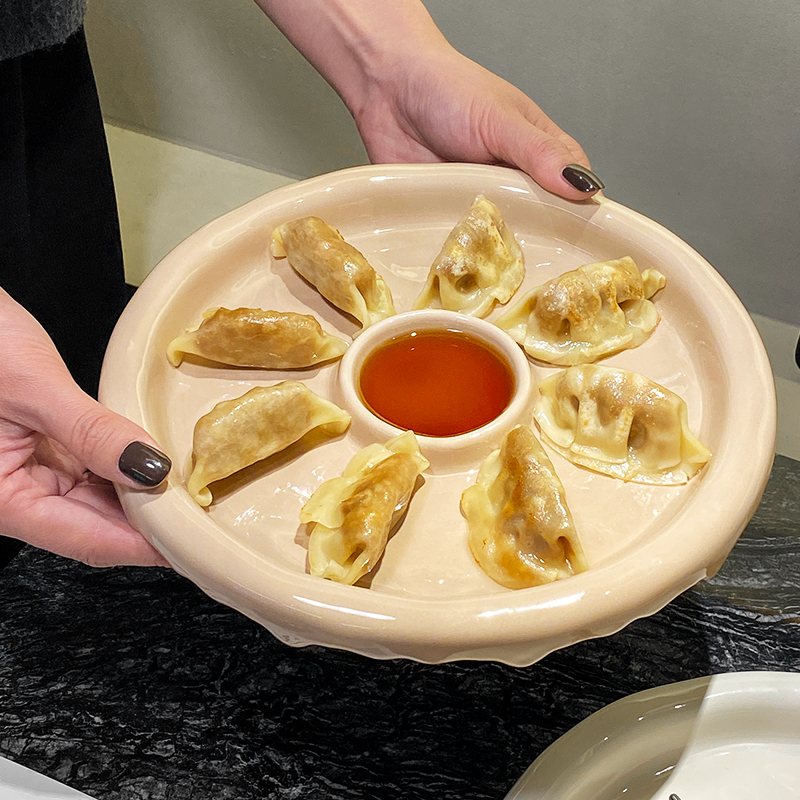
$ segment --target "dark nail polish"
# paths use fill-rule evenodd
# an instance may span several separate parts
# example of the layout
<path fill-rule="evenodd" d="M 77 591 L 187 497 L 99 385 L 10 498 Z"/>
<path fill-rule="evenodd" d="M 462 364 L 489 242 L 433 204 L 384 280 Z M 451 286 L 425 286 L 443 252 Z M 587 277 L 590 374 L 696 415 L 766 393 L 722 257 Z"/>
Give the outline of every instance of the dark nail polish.
<path fill-rule="evenodd" d="M 587 168 L 577 164 L 570 164 L 562 170 L 562 175 L 568 183 L 580 191 L 585 192 L 591 192 L 600 190 L 604 188 L 604 184 L 592 171 Z"/>
<path fill-rule="evenodd" d="M 135 441 L 126 446 L 117 464 L 121 472 L 144 487 L 152 488 L 159 485 L 167 476 L 172 466 L 171 461 L 167 456 L 151 446 L 139 441 Z"/>

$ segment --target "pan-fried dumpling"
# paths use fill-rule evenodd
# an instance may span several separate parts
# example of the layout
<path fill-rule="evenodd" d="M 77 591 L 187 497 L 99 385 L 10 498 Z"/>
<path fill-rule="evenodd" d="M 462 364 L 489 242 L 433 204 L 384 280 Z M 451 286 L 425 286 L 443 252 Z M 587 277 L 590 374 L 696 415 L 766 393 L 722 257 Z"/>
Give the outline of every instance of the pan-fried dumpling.
<path fill-rule="evenodd" d="M 229 476 L 284 449 L 312 431 L 331 437 L 341 434 L 349 425 L 351 416 L 333 403 L 318 396 L 301 383 L 294 381 L 285 381 L 269 387 L 255 387 L 238 398 L 221 402 L 195 424 L 193 444 L 194 467 L 189 478 L 187 488 L 189 494 L 200 506 L 208 506 L 213 501 L 209 484 Z"/>
<path fill-rule="evenodd" d="M 345 341 L 324 331 L 318 321 L 310 315 L 253 308 L 213 308 L 206 311 L 200 324 L 174 339 L 169 345 L 167 353 L 170 363 L 177 367 L 186 355 L 197 355 L 210 361 L 236 366 L 271 369 L 283 369 L 307 367 L 342 357 L 348 346 Z"/>
<path fill-rule="evenodd" d="M 384 552 L 390 532 L 405 512 L 419 476 L 430 465 L 419 451 L 417 440 L 410 430 L 388 441 L 385 445 L 373 444 L 361 449 L 351 460 L 340 477 L 329 480 L 319 486 L 301 510 L 300 519 L 302 523 L 312 523 L 309 542 L 309 564 L 311 574 L 350 585 L 375 567 Z"/>
<path fill-rule="evenodd" d="M 573 463 L 622 480 L 648 484 L 675 485 L 687 483 L 710 459 L 710 452 L 689 429 L 686 403 L 679 396 L 642 375 L 621 369 L 598 365 L 572 366 L 540 383 L 540 395 L 533 414 L 546 439 L 556 450 Z"/>
<path fill-rule="evenodd" d="M 286 257 L 290 265 L 331 303 L 357 319 L 364 328 L 395 313 L 391 292 L 384 281 L 358 250 L 345 241 L 338 231 L 316 216 L 309 216 L 284 223 L 275 229 L 272 236 L 272 253 L 275 258 Z"/>
<path fill-rule="evenodd" d="M 586 570 L 587 564 L 564 494 L 564 490 L 550 460 L 529 426 L 518 426 L 508 433 L 499 449 L 489 455 L 480 468 L 476 483 L 462 493 L 461 510 L 468 523 L 468 542 L 474 558 L 491 579 L 508 588 L 517 589 L 549 583 Z"/>
<path fill-rule="evenodd" d="M 662 274 L 652 268 L 640 273 L 633 259 L 625 257 L 621 259 L 583 265 L 535 288 L 497 320 L 497 325 L 523 346 L 528 355 L 545 362 L 564 366 L 590 363 L 613 353 L 639 346 L 653 333 L 661 318 L 651 298 L 667 282 Z"/>
<path fill-rule="evenodd" d="M 437 308 L 466 313 L 481 318 L 487 317 L 496 303 L 506 304 L 520 286 L 525 274 L 522 251 L 513 234 L 504 221 L 498 208 L 480 194 L 465 215 L 450 233 L 430 269 L 426 284 L 414 303 L 414 309 Z"/>

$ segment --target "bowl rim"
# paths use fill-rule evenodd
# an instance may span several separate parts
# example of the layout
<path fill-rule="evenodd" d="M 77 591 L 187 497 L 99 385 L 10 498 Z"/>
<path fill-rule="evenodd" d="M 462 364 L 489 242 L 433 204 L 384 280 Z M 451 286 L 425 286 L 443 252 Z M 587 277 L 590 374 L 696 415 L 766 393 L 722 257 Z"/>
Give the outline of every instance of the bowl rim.
<path fill-rule="evenodd" d="M 361 439 L 370 436 L 369 441 L 381 441 L 402 433 L 404 429 L 379 417 L 360 396 L 358 385 L 358 372 L 372 353 L 384 344 L 413 333 L 452 331 L 464 333 L 487 346 L 506 364 L 514 379 L 514 391 L 506 407 L 495 417 L 478 428 L 457 435 L 437 436 L 415 433 L 418 442 L 430 462 L 432 471 L 451 470 L 473 465 L 497 446 L 503 435 L 527 415 L 532 387 L 531 371 L 523 350 L 497 326 L 482 319 L 444 309 L 424 309 L 398 312 L 360 332 L 339 362 L 337 378 L 338 389 L 342 396 L 342 407 L 352 415 L 352 425 L 362 427 Z"/>

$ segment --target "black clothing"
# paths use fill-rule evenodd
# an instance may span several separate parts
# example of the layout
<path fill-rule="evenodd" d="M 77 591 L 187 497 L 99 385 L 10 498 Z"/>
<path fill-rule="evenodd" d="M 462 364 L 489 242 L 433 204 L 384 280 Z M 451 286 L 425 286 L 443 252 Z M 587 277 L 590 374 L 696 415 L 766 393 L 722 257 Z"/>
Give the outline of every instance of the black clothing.
<path fill-rule="evenodd" d="M 108 338 L 127 300 L 116 203 L 102 118 L 84 34 L 82 28 L 63 44 L 0 61 L 0 286 L 36 317 L 49 334 L 77 382 L 91 395 L 96 396 L 101 364 Z M 3 561 L 3 546 L 0 542 L 0 565 Z"/>
<path fill-rule="evenodd" d="M 81 30 L 61 45 L 0 62 L 0 187 L 0 285 L 39 320 L 55 343 L 77 382 L 89 393 L 96 394 L 102 356 L 110 334 L 126 301 L 124 275 L 115 196 L 102 119 L 84 35 Z"/>
<path fill-rule="evenodd" d="M 40 49 L 44 49 L 63 42 L 79 30 L 83 23 L 86 7 L 86 0 L 1 0 L 0 5 L 0 61 Z"/>

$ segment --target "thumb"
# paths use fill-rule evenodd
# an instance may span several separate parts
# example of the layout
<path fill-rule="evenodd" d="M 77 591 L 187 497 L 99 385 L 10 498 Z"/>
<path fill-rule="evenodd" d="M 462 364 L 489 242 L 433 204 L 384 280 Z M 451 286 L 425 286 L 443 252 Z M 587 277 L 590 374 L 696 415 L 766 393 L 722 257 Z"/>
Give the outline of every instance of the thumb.
<path fill-rule="evenodd" d="M 588 167 L 589 161 L 582 154 L 578 156 L 559 139 L 549 137 L 542 132 L 540 140 L 533 143 L 523 151 L 523 155 L 518 166 L 526 172 L 540 185 L 547 190 L 569 200 L 584 200 L 604 188 L 604 182 Z"/>
<path fill-rule="evenodd" d="M 0 351 L 3 355 L 0 365 L 0 416 L 50 437 L 61 445 L 83 466 L 100 477 L 135 488 L 153 488 L 165 479 L 171 467 L 170 459 L 162 453 L 150 436 L 133 422 L 107 409 L 81 390 L 70 374 L 44 329 L 26 310 L 0 288 Z"/>
<path fill-rule="evenodd" d="M 56 411 L 43 418 L 40 430 L 57 441 L 94 474 L 107 480 L 134 488 L 153 488 L 163 482 L 171 468 L 171 460 L 142 428 L 126 418 L 106 408 L 86 394 L 72 381 L 53 387 L 55 395 L 47 405 Z"/>
<path fill-rule="evenodd" d="M 525 118 L 517 118 L 504 129 L 504 138 L 497 149 L 503 160 L 524 171 L 545 189 L 569 200 L 584 200 L 604 188 L 604 183 L 590 168 L 588 159 L 579 144 L 565 133 L 543 114 L 534 124 Z"/>

